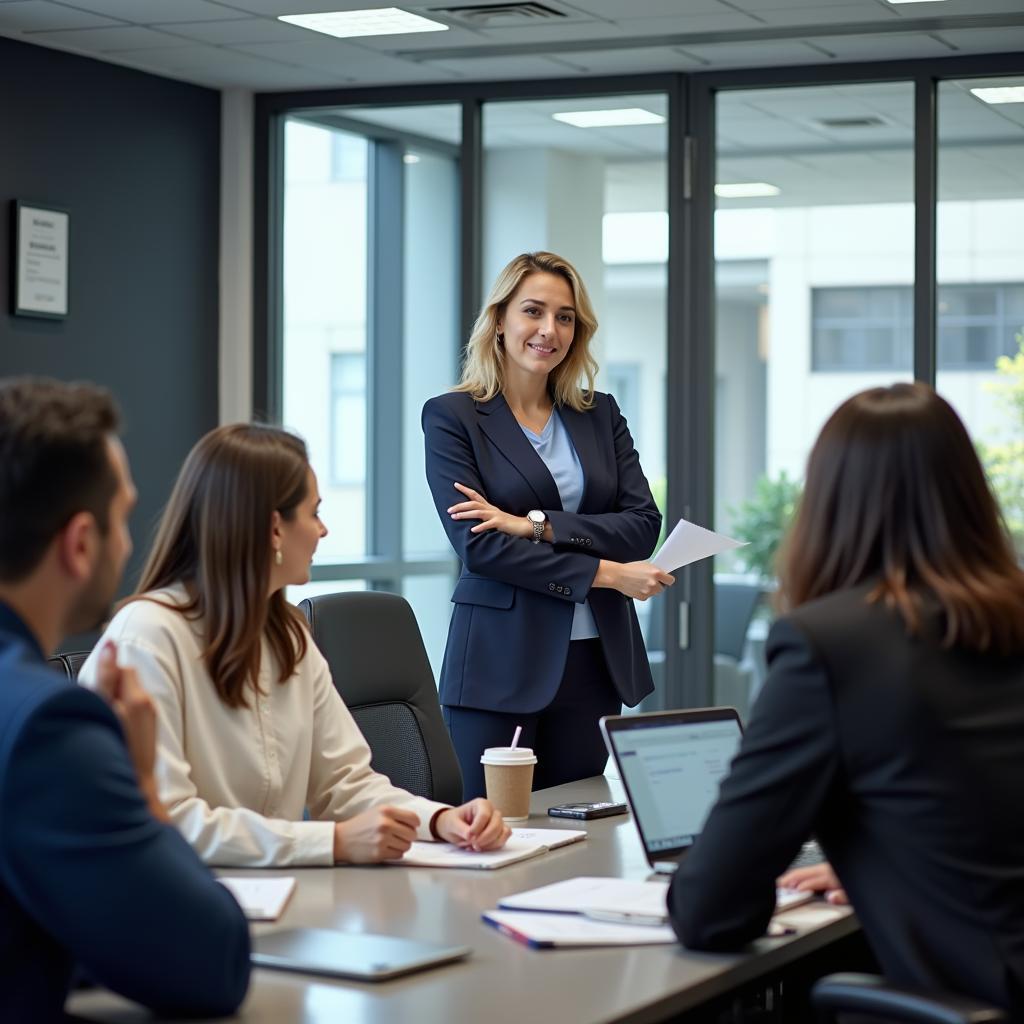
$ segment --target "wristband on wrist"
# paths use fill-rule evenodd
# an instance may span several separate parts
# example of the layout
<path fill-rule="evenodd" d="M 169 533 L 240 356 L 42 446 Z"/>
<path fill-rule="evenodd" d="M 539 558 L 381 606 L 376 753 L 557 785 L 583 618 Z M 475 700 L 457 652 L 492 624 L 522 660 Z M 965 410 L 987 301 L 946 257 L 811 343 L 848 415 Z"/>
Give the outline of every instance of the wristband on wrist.
<path fill-rule="evenodd" d="M 450 808 L 446 807 L 442 807 L 433 814 L 430 820 L 429 827 L 430 834 L 436 841 L 444 841 L 442 836 L 438 832 L 436 826 L 438 820 L 441 815 Z"/>

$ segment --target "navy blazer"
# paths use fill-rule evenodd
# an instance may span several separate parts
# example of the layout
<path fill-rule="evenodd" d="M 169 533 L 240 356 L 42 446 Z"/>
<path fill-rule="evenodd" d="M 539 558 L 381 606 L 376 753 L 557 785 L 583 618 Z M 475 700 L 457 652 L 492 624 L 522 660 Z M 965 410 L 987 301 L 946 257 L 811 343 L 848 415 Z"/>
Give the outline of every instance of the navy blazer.
<path fill-rule="evenodd" d="M 76 963 L 98 982 L 165 1014 L 215 1016 L 231 1014 L 243 999 L 250 978 L 248 924 L 234 899 L 212 876 L 175 828 L 155 821 L 142 798 L 117 719 L 101 698 L 50 671 L 34 638 L 10 608 L 0 605 L 0 1021 L 63 1021 L 63 1005 Z"/>
<path fill-rule="evenodd" d="M 1024 1019 L 1024 684 L 1024 655 L 983 654 L 944 645 L 945 622 L 936 605 L 925 608 L 920 634 L 909 637 L 901 617 L 881 602 L 867 603 L 874 582 L 811 601 L 774 624 L 768 640 L 769 675 L 754 706 L 747 731 L 703 831 L 673 879 L 668 901 L 673 924 L 686 945 L 708 950 L 735 949 L 762 934 L 774 909 L 776 880 L 811 833 L 816 835 L 846 890 L 872 948 L 888 980 L 928 991 L 951 990 L 1011 1009 L 1014 1021 Z"/>
<path fill-rule="evenodd" d="M 590 411 L 558 410 L 579 457 L 584 477 L 584 490 L 577 514 L 563 511 L 556 483 L 501 396 L 479 403 L 465 393 L 451 392 L 427 401 L 423 411 L 427 478 L 439 516 L 464 566 L 451 600 L 455 603 L 439 685 L 442 704 L 506 712 L 532 713 L 547 707 L 557 692 L 565 666 L 575 603 L 589 600 L 610 674 L 623 702 L 631 707 L 653 690 L 652 677 L 633 601 L 612 589 L 590 589 L 601 558 L 625 563 L 650 557 L 662 523 L 624 418 L 611 395 L 597 393 Z M 546 511 L 555 542 L 538 544 L 494 530 L 470 533 L 477 520 L 452 520 L 446 509 L 465 498 L 453 487 L 456 481 L 476 490 L 505 512 L 521 516 L 535 507 Z"/>

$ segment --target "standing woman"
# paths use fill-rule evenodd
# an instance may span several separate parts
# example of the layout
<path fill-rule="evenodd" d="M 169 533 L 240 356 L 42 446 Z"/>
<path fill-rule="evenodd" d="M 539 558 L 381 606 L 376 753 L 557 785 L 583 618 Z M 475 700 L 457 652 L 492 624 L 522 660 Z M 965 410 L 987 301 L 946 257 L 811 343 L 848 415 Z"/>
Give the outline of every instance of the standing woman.
<path fill-rule="evenodd" d="M 539 789 L 601 773 L 606 757 L 597 719 L 636 704 L 654 689 L 633 599 L 647 600 L 675 580 L 647 561 L 656 543 L 662 522 L 624 419 L 612 397 L 593 390 L 597 366 L 589 347 L 598 325 L 584 285 L 568 260 L 540 251 L 515 257 L 500 273 L 477 320 L 467 348 L 461 383 L 451 392 L 428 400 L 423 411 L 427 479 L 442 523 L 464 566 L 452 598 L 454 605 L 439 689 L 445 717 L 462 769 L 466 799 L 484 794 L 480 755 L 487 746 L 507 746 L 517 725 L 523 725 L 522 745 L 534 748 L 538 758 L 534 786 Z"/>

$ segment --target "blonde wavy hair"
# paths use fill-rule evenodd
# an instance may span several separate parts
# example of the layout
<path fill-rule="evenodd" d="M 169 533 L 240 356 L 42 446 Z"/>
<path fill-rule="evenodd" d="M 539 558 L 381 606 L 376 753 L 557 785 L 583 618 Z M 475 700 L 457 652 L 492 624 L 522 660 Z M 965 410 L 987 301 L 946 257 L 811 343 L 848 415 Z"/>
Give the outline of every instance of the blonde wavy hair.
<path fill-rule="evenodd" d="M 498 332 L 498 322 L 504 315 L 510 301 L 526 277 L 535 273 L 556 274 L 567 282 L 572 292 L 575 311 L 575 331 L 567 357 L 549 374 L 549 389 L 555 404 L 581 411 L 591 408 L 598 365 L 590 351 L 590 342 L 598 327 L 598 322 L 585 287 L 578 273 L 571 263 L 558 255 L 543 251 L 518 255 L 499 273 L 476 321 L 465 352 L 460 382 L 453 390 L 469 393 L 477 402 L 489 401 L 504 390 L 504 346 Z"/>

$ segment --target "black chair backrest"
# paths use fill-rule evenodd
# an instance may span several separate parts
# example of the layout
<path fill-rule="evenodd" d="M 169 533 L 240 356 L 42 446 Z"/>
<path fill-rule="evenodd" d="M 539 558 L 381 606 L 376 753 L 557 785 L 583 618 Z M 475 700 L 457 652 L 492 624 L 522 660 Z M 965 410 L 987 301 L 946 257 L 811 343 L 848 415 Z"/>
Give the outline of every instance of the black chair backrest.
<path fill-rule="evenodd" d="M 71 681 L 76 681 L 81 667 L 90 655 L 92 651 L 77 651 L 54 655 L 48 659 L 48 663 L 58 670 L 64 672 Z"/>
<path fill-rule="evenodd" d="M 442 718 L 434 678 L 412 609 L 402 596 L 379 592 L 351 592 L 318 596 L 303 600 L 298 606 L 310 624 L 314 640 L 328 662 L 335 685 L 371 748 L 373 769 L 389 777 L 395 785 L 427 798 L 456 805 L 462 801 L 462 778 L 456 756 Z"/>
<path fill-rule="evenodd" d="M 714 653 L 731 656 L 738 661 L 742 660 L 747 631 L 762 595 L 762 589 L 758 584 L 716 582 L 714 589 L 715 624 L 714 629 Z"/>

